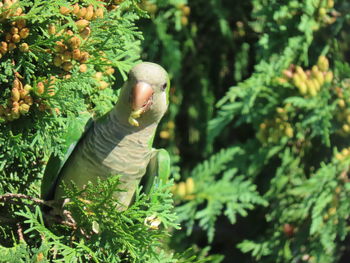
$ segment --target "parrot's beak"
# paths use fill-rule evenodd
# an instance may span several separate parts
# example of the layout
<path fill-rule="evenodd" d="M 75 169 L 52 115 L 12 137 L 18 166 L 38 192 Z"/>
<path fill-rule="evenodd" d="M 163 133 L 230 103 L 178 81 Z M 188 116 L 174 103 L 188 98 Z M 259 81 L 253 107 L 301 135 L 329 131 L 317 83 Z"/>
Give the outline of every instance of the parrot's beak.
<path fill-rule="evenodd" d="M 141 116 L 141 114 L 142 114 L 148 110 L 152 104 L 152 99 L 154 92 L 152 86 L 145 82 L 137 82 L 133 87 L 131 93 L 130 101 L 132 110 L 129 117 L 129 123 L 134 126 L 139 126 L 139 124 L 137 120 L 135 120 Z"/>

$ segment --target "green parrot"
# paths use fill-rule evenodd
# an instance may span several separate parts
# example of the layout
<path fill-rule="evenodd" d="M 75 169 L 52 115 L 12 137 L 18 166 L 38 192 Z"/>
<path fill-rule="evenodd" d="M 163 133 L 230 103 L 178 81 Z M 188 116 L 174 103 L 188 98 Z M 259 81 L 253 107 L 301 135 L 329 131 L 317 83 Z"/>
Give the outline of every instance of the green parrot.
<path fill-rule="evenodd" d="M 157 64 L 149 62 L 142 62 L 133 67 L 129 73 L 127 81 L 121 90 L 118 101 L 111 111 L 101 118 L 95 121 L 86 121 L 90 118 L 89 114 L 83 114 L 73 122 L 66 136 L 66 146 L 67 152 L 64 159 L 52 154 L 45 169 L 41 190 L 43 200 L 63 200 L 66 187 L 72 187 L 72 181 L 78 189 L 82 189 L 89 181 L 94 184 L 99 178 L 103 180 L 110 176 L 121 175 L 119 188 L 125 190 L 114 193 L 114 199 L 120 203 L 125 210 L 130 204 L 136 189 L 142 177 L 147 174 L 148 181 L 145 188 L 150 188 L 155 176 L 160 176 L 160 180 L 166 180 L 170 172 L 170 160 L 167 151 L 163 149 L 157 150 L 152 148 L 153 141 L 157 126 L 168 107 L 170 83 L 167 72 Z M 87 122 L 84 129 L 81 124 Z"/>

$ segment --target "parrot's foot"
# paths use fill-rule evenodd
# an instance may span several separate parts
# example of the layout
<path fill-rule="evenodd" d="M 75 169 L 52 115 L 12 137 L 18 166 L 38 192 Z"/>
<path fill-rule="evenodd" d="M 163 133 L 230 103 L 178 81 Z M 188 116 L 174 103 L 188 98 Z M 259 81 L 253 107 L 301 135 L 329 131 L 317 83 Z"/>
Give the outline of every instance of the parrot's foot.
<path fill-rule="evenodd" d="M 56 224 L 61 224 L 66 225 L 72 229 L 76 229 L 77 228 L 77 224 L 73 217 L 72 218 L 71 212 L 65 209 L 64 210 L 65 203 L 66 204 L 71 200 L 67 198 L 62 201 L 53 200 L 47 201 L 46 201 L 48 209 L 44 209 L 45 222 L 49 225 Z"/>

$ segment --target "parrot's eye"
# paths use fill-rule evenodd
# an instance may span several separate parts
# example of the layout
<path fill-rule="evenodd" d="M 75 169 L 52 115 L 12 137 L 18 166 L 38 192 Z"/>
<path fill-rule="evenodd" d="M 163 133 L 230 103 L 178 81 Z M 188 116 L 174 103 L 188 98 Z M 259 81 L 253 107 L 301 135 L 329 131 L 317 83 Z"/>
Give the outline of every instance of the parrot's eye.
<path fill-rule="evenodd" d="M 164 91 L 165 91 L 165 90 L 167 87 L 167 83 L 165 83 L 161 86 L 161 90 Z"/>

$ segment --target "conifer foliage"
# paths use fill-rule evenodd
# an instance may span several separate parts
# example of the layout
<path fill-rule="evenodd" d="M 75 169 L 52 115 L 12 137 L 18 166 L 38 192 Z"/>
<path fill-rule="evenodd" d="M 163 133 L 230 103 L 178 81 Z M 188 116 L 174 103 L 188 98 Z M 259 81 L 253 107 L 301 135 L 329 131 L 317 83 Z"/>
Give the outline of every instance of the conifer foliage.
<path fill-rule="evenodd" d="M 42 173 L 51 153 L 62 155 L 73 131 L 83 129 L 87 116 L 97 118 L 110 109 L 116 101 L 119 87 L 126 78 L 126 74 L 139 58 L 140 42 L 142 35 L 135 25 L 135 21 L 147 14 L 133 1 L 61 0 L 57 1 L 35 0 L 5 0 L 0 2 L 0 69 L 0 196 L 0 262 L 181 262 L 182 257 L 191 262 L 196 262 L 192 254 L 178 255 L 166 250 L 162 240 L 167 238 L 166 229 L 177 228 L 169 185 L 156 181 L 148 196 L 138 190 L 133 205 L 125 211 L 120 211 L 112 198 L 112 192 L 118 190 L 118 177 L 102 182 L 96 187 L 88 186 L 84 191 L 84 199 L 76 189 L 70 192 L 71 200 L 63 212 L 63 219 L 44 217 L 41 208 L 44 202 L 39 199 Z"/>
<path fill-rule="evenodd" d="M 153 12 L 152 23 L 146 27 L 145 46 L 148 57 L 160 59 L 164 64 L 168 63 L 175 77 L 173 103 L 178 106 L 171 108 L 172 119 L 163 127 L 164 135 L 161 142 L 169 147 L 178 158 L 173 158 L 175 172 L 181 175 L 173 190 L 180 220 L 186 228 L 187 236 L 175 233 L 174 246 L 181 248 L 192 243 L 212 245 L 212 252 L 219 251 L 234 258 L 225 257 L 225 262 L 341 262 L 349 251 L 349 182 L 348 177 L 349 159 L 349 62 L 348 34 L 349 24 L 349 1 L 318 0 L 294 1 L 259 0 L 245 1 L 171 1 L 167 3 L 160 1 L 151 1 L 157 8 L 149 5 L 149 9 Z M 203 241 L 203 231 L 208 237 L 207 242 Z M 217 249 L 221 244 L 226 250 Z M 227 221 L 236 224 L 229 227 Z M 148 44 L 152 38 L 153 46 Z"/>
<path fill-rule="evenodd" d="M 349 252 L 350 185 L 349 180 L 350 154 L 350 114 L 349 15 L 350 7 L 347 0 L 258 0 L 242 1 L 220 0 L 111 0 L 107 1 L 89 0 L 2 0 L 0 6 L 0 262 L 220 262 L 343 263 Z M 118 90 L 131 66 L 140 58 L 161 64 L 171 74 L 170 108 L 161 125 L 156 144 L 167 148 L 171 155 L 173 181 L 166 183 L 156 180 L 148 195 L 138 189 L 133 205 L 125 211 L 118 211 L 109 195 L 118 188 L 118 178 L 100 182 L 98 186 L 88 186 L 82 193 L 74 189 L 69 192 L 71 202 L 67 204 L 63 219 L 50 221 L 41 213 L 40 181 L 50 153 L 63 154 L 72 129 L 82 129 L 87 115 L 96 118 L 108 111 L 118 98 Z"/>

